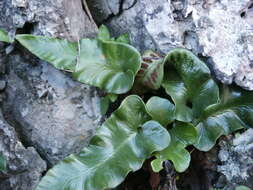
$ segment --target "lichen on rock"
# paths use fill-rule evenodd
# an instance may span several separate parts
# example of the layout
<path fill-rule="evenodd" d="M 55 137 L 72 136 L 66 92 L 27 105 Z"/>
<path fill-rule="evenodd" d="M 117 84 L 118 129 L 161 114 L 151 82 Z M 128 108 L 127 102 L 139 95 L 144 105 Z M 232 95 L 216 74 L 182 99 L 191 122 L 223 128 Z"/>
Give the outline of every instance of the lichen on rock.
<path fill-rule="evenodd" d="M 221 149 L 219 152 L 218 156 L 221 163 L 218 167 L 218 171 L 223 174 L 226 178 L 226 183 L 225 190 L 233 189 L 237 186 L 242 185 L 246 185 L 251 188 L 253 188 L 253 156 L 252 158 L 253 150 L 253 129 L 249 129 L 245 132 L 237 135 L 237 137 L 228 140 L 224 140 L 220 142 Z"/>

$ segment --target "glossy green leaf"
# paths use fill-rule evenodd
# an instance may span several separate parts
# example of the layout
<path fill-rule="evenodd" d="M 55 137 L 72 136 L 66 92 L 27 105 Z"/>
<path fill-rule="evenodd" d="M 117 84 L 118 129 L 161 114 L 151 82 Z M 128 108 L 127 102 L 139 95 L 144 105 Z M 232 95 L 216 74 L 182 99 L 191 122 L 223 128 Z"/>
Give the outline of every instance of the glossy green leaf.
<path fill-rule="evenodd" d="M 98 36 L 96 37 L 100 40 L 109 41 L 114 41 L 123 43 L 130 44 L 130 36 L 127 34 L 120 35 L 120 36 L 116 38 L 112 38 L 110 35 L 109 29 L 104 25 L 101 25 L 99 28 L 98 32 Z"/>
<path fill-rule="evenodd" d="M 108 96 L 106 96 L 101 98 L 100 99 L 100 111 L 102 115 L 105 115 L 107 112 L 110 104 L 110 100 Z"/>
<path fill-rule="evenodd" d="M 111 102 L 115 102 L 117 99 L 118 95 L 114 94 L 107 94 L 107 95 L 101 98 L 100 99 L 100 111 L 102 115 L 105 115 L 107 112 L 109 108 Z"/>
<path fill-rule="evenodd" d="M 251 190 L 251 189 L 245 186 L 238 186 L 238 188 L 237 186 L 235 190 Z"/>
<path fill-rule="evenodd" d="M 189 166 L 191 158 L 190 153 L 185 149 L 187 146 L 192 144 L 196 142 L 197 138 L 197 132 L 194 126 L 188 123 L 183 123 L 179 122 L 181 123 L 176 123 L 176 126 L 170 130 L 169 130 L 171 137 L 171 142 L 169 146 L 167 148 L 160 152 L 156 153 L 156 159 L 152 161 L 151 165 L 154 171 L 158 172 L 162 169 L 162 165 L 163 161 L 167 160 L 171 160 L 173 163 L 176 170 L 176 171 L 181 172 L 185 171 Z"/>
<path fill-rule="evenodd" d="M 109 101 L 114 102 L 117 100 L 118 96 L 119 95 L 115 94 L 109 93 L 108 95 L 107 93 L 107 97 L 111 100 Z"/>
<path fill-rule="evenodd" d="M 8 33 L 1 29 L 0 30 L 0 42 L 2 42 L 11 43 L 12 41 L 8 35 Z"/>
<path fill-rule="evenodd" d="M 199 116 L 206 107 L 219 101 L 219 91 L 218 87 L 212 79 L 211 77 L 209 68 L 197 57 L 189 51 L 184 49 L 175 49 L 168 53 L 168 54 L 165 58 L 164 65 L 165 63 L 165 75 L 162 86 L 165 88 L 167 94 L 171 96 L 176 106 L 176 112 L 175 110 L 176 119 L 180 121 L 190 122 L 194 118 Z"/>
<path fill-rule="evenodd" d="M 164 73 L 163 64 L 163 58 L 158 54 L 150 50 L 144 53 L 142 57 L 142 61 L 141 68 L 138 73 L 136 79 L 135 85 L 138 86 L 135 88 L 147 88 L 157 90 L 161 85 Z"/>
<path fill-rule="evenodd" d="M 6 161 L 2 153 L 0 153 L 0 171 L 6 171 Z"/>
<path fill-rule="evenodd" d="M 146 112 L 145 105 L 139 97 L 133 95 L 126 98 L 121 105 L 103 125 L 98 129 L 95 137 L 91 140 L 91 144 L 77 155 L 72 155 L 66 158 L 47 173 L 35 190 L 47 190 L 51 189 L 56 190 L 102 190 L 114 187 L 121 183 L 129 172 L 140 169 L 145 159 L 149 157 L 154 151 L 159 151 L 167 147 L 170 142 L 170 136 L 166 129 L 161 126 L 158 122 L 150 121 L 150 117 Z"/>
<path fill-rule="evenodd" d="M 244 127 L 253 127 L 253 92 L 246 91 L 236 87 L 229 88 L 224 88 L 221 99 L 221 102 L 210 106 L 206 108 L 199 120 L 194 122 L 197 124 L 197 128 L 199 132 L 198 142 L 194 146 L 200 150 L 205 151 L 210 150 L 215 144 L 216 140 L 223 135 L 227 135 L 235 131 Z"/>
<path fill-rule="evenodd" d="M 40 36 L 26 35 L 17 35 L 16 38 L 19 42 L 31 52 L 35 55 L 41 59 L 50 63 L 55 67 L 59 69 L 71 71 L 74 71 L 75 66 L 78 53 L 77 52 L 77 43 L 73 43 L 66 40 L 53 38 L 49 37 Z"/>
<path fill-rule="evenodd" d="M 152 119 L 157 121 L 162 125 L 165 127 L 170 123 L 174 121 L 174 116 L 175 106 L 169 100 L 155 96 L 151 98 L 150 98 L 146 104 L 146 107 L 147 111 L 152 118 Z"/>
<path fill-rule="evenodd" d="M 102 41 L 94 39 L 82 39 L 81 42 L 80 63 L 76 65 L 76 69 L 73 75 L 77 80 L 86 84 L 92 85 L 103 89 L 110 93 L 120 94 L 125 93 L 130 90 L 133 84 L 135 76 L 139 70 L 141 62 L 141 58 L 139 52 L 133 47 L 129 45 L 121 43 L 109 41 Z"/>
<path fill-rule="evenodd" d="M 130 44 L 130 38 L 129 34 L 122 34 L 124 35 L 120 35 L 116 40 L 118 42 L 129 44 Z"/>
<path fill-rule="evenodd" d="M 157 158 L 153 160 L 152 159 L 151 166 L 153 171 L 157 173 L 161 171 L 163 168 L 163 162 L 167 159 L 164 160 L 163 158 L 159 158 L 158 153 L 159 154 L 158 152 L 157 155 L 158 158 Z"/>
<path fill-rule="evenodd" d="M 108 29 L 105 25 L 102 25 L 99 27 L 98 34 L 97 38 L 101 40 L 107 40 L 105 41 L 109 40 L 107 41 L 111 40 L 110 33 Z"/>

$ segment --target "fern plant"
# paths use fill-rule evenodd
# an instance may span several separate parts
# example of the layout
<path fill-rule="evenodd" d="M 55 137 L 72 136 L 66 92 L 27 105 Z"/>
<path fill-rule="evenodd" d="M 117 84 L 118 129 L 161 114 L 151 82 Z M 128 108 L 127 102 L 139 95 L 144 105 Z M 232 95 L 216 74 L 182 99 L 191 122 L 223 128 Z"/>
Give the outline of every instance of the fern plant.
<path fill-rule="evenodd" d="M 240 186 L 236 187 L 236 190 L 251 190 L 251 189 L 245 186 Z"/>
<path fill-rule="evenodd" d="M 0 29 L 0 42 L 12 43 L 13 42 L 9 36 L 8 36 L 7 32 L 3 31 L 5 30 Z"/>
<path fill-rule="evenodd" d="M 6 161 L 2 153 L 0 153 L 0 173 L 2 171 L 6 171 Z"/>
<path fill-rule="evenodd" d="M 251 127 L 253 123 L 253 93 L 236 87 L 220 86 L 213 80 L 208 67 L 196 56 L 188 50 L 178 48 L 171 51 L 164 57 L 150 50 L 141 55 L 135 48 L 130 45 L 129 37 L 125 34 L 115 39 L 111 37 L 107 28 L 102 25 L 96 39 L 82 39 L 77 42 L 69 42 L 65 40 L 47 37 L 28 35 L 17 35 L 16 40 L 39 58 L 50 63 L 55 67 L 72 73 L 74 79 L 83 83 L 98 87 L 106 91 L 108 95 L 102 99 L 103 105 L 103 112 L 106 112 L 109 101 L 114 102 L 119 94 L 132 94 L 125 98 L 118 109 L 97 129 L 96 134 L 92 139 L 89 146 L 84 148 L 79 154 L 71 155 L 49 170 L 35 190 L 102 190 L 114 187 L 121 183 L 129 172 L 139 170 L 146 158 L 155 157 L 151 164 L 154 171 L 158 172 L 162 169 L 164 160 L 171 160 L 178 172 L 183 172 L 189 167 L 191 157 L 186 147 L 190 145 L 202 151 L 209 151 L 220 136 L 229 134 L 239 129 Z M 165 95 L 151 97 L 146 103 L 137 95 L 151 94 L 160 89 L 164 89 Z"/>

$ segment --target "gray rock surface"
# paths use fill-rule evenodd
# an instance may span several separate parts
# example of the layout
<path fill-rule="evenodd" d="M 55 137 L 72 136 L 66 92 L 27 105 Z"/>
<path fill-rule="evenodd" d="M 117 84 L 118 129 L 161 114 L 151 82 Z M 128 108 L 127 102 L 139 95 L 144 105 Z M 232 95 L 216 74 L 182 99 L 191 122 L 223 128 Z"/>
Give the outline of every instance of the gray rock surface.
<path fill-rule="evenodd" d="M 7 171 L 3 172 L 0 172 L 0 190 L 33 190 L 39 181 L 42 174 L 46 169 L 46 163 L 42 160 L 40 156 L 33 147 L 29 147 L 25 148 L 20 141 L 17 136 L 14 129 L 5 121 L 2 114 L 0 110 L 0 151 L 6 159 L 7 165 Z"/>
<path fill-rule="evenodd" d="M 87 0 L 87 5 L 88 5 L 91 12 L 95 21 L 99 24 L 103 23 L 107 20 L 109 20 L 114 17 L 119 16 L 122 12 L 131 8 L 137 3 L 137 0 Z"/>
<path fill-rule="evenodd" d="M 237 186 L 241 185 L 245 185 L 251 188 L 253 188 L 253 129 L 248 129 L 248 130 L 237 137 L 233 139 L 225 141 L 220 141 L 221 149 L 218 156 L 221 162 L 221 163 L 218 167 L 218 171 L 225 175 L 226 179 L 226 186 L 223 190 L 229 190 L 233 189 Z"/>
<path fill-rule="evenodd" d="M 18 44 L 9 46 L 0 42 L 0 107 L 3 111 L 4 118 L 0 117 L 0 151 L 5 155 L 8 165 L 8 172 L 0 174 L 0 190 L 34 190 L 41 176 L 46 170 L 46 166 L 50 167 L 58 161 L 70 154 L 78 151 L 87 143 L 97 127 L 100 120 L 100 112 L 98 104 L 99 98 L 96 89 L 90 87 L 73 81 L 67 74 L 56 70 L 48 64 L 40 61 L 27 52 L 22 48 L 17 48 Z M 0 28 L 6 29 L 12 37 L 16 33 L 28 33 L 58 37 L 73 40 L 77 40 L 83 37 L 91 37 L 95 35 L 97 31 L 97 27 L 90 15 L 84 0 L 77 0 L 5 0 L 0 2 Z"/>
<path fill-rule="evenodd" d="M 16 31 L 18 29 L 25 33 L 30 33 L 53 36 L 62 37 L 66 38 L 70 40 L 76 40 L 81 37 L 88 36 L 95 36 L 97 28 L 95 24 L 91 18 L 86 14 L 84 6 L 82 0 L 42 0 L 4 0 L 0 2 L 0 28 L 4 28 L 13 35 Z"/>
<path fill-rule="evenodd" d="M 234 82 L 248 90 L 253 90 L 253 23 L 252 19 L 253 15 L 252 0 L 223 0 L 219 1 L 213 0 L 142 0 L 135 1 L 123 0 L 114 0 L 108 1 L 104 0 L 99 3 L 93 2 L 91 6 L 93 11 L 91 12 L 99 11 L 99 15 L 94 15 L 95 19 L 101 22 L 105 22 L 112 30 L 116 34 L 127 32 L 131 34 L 133 44 L 141 50 L 150 49 L 156 49 L 164 53 L 175 47 L 185 47 L 204 57 L 209 58 L 209 63 L 219 80 L 228 84 Z M 123 9 L 124 5 L 132 3 L 127 9 Z M 108 7 L 105 11 L 101 8 Z"/>
<path fill-rule="evenodd" d="M 8 72 L 6 76 L 8 83 L 5 92 L 7 97 L 3 104 L 3 110 L 7 119 L 22 135 L 24 142 L 35 147 L 46 161 L 47 160 L 50 164 L 54 164 L 71 153 L 78 151 L 85 145 L 94 132 L 100 120 L 99 99 L 96 90 L 86 85 L 75 82 L 69 77 L 61 71 L 55 69 L 49 64 L 41 62 L 38 64 L 32 65 L 33 60 L 28 55 L 27 59 L 18 54 L 12 54 L 7 61 L 6 65 Z M 36 64 L 38 60 L 34 60 Z"/>

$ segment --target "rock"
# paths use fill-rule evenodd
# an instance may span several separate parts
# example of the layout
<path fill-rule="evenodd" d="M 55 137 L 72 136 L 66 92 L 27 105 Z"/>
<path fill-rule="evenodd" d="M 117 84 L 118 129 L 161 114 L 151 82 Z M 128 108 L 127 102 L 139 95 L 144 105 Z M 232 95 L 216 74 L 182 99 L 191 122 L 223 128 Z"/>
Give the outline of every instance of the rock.
<path fill-rule="evenodd" d="M 0 75 L 3 75 L 5 72 L 5 59 L 4 46 L 1 46 L 1 41 L 0 43 Z"/>
<path fill-rule="evenodd" d="M 104 20 L 110 17 L 111 14 L 112 16 L 112 11 L 110 10 L 109 5 L 107 0 L 87 0 L 87 3 L 91 12 L 93 15 L 96 22 L 101 24 Z M 118 5 L 119 0 L 113 0 L 111 1 L 116 2 L 116 5 Z"/>
<path fill-rule="evenodd" d="M 230 84 L 234 81 L 239 85 L 249 90 L 253 90 L 253 75 L 252 73 L 253 69 L 249 66 L 253 60 L 249 52 L 253 47 L 252 38 L 253 38 L 252 34 L 253 24 L 248 23 L 248 18 L 241 17 L 240 12 L 249 6 L 249 0 L 235 0 L 231 1 L 224 1 L 220 3 L 215 2 L 208 4 L 206 9 L 201 8 L 198 6 L 191 5 L 192 13 L 194 22 L 197 27 L 197 32 L 200 44 L 203 48 L 202 54 L 212 58 L 214 62 L 214 68 L 217 78 L 221 80 L 222 82 Z"/>
<path fill-rule="evenodd" d="M 0 43 L 0 91 L 4 90 L 0 95 L 0 101 L 4 116 L 8 123 L 0 116 L 0 150 L 6 158 L 8 163 L 8 169 L 7 173 L 0 173 L 0 190 L 33 190 L 46 170 L 46 165 L 50 167 L 60 160 L 72 153 L 78 152 L 85 146 L 93 134 L 100 121 L 100 112 L 98 104 L 99 98 L 98 93 L 96 89 L 73 81 L 68 75 L 55 69 L 47 63 L 40 61 L 26 51 L 15 44 L 11 45 Z M 6 29 L 12 37 L 17 33 L 44 35 L 63 38 L 74 41 L 87 36 L 92 37 L 96 35 L 97 28 L 90 15 L 84 0 L 46 0 L 42 1 L 38 0 L 8 0 L 0 2 L 0 28 Z"/>
<path fill-rule="evenodd" d="M 85 146 L 94 132 L 100 121 L 99 98 L 95 89 L 74 81 L 61 71 L 57 70 L 47 63 L 41 62 L 38 64 L 32 64 L 32 59 L 28 56 L 28 60 L 18 54 L 12 54 L 8 59 L 6 66 L 9 72 L 6 76 L 8 84 L 5 90 L 7 97 L 3 104 L 3 109 L 5 116 L 8 120 L 16 129 L 22 137 L 25 143 L 30 146 L 34 146 L 44 159 L 51 165 L 62 159 L 71 153 L 77 152 Z"/>
<path fill-rule="evenodd" d="M 40 179 L 41 175 L 46 169 L 46 162 L 49 168 L 57 162 L 72 153 L 80 151 L 87 143 L 93 134 L 100 121 L 99 98 L 98 93 L 96 89 L 73 81 L 69 75 L 55 69 L 47 63 L 40 61 L 16 44 L 10 45 L 0 43 L 0 90 L 4 90 L 0 95 L 0 101 L 4 116 L 10 125 L 7 125 L 12 131 L 5 141 L 13 141 L 14 145 L 10 144 L 10 149 L 4 147 L 0 147 L 0 151 L 5 155 L 11 168 L 11 172 L 6 174 L 3 179 L 0 174 L 0 189 L 9 190 L 33 190 Z M 6 0 L 0 2 L 0 27 L 6 30 L 12 38 L 16 33 L 43 35 L 64 38 L 74 41 L 84 37 L 91 37 L 95 36 L 97 32 L 97 28 L 90 15 L 85 0 L 46 0 L 42 1 L 38 0 Z M 20 140 L 18 141 L 15 135 L 15 130 Z M 39 159 L 38 152 L 42 158 Z M 29 148 L 24 149 L 23 145 Z M 0 136 L 0 146 L 1 140 L 2 136 Z"/>
<path fill-rule="evenodd" d="M 133 7 L 137 2 L 137 0 L 123 0 L 122 3 L 123 12 L 125 10 L 127 10 Z"/>
<path fill-rule="evenodd" d="M 226 140 L 224 140 L 220 142 L 221 146 L 221 150 L 219 152 L 219 158 L 221 162 L 221 163 L 218 167 L 218 171 L 222 173 L 226 178 L 226 183 L 225 190 L 229 190 L 233 189 L 237 186 L 241 185 L 245 185 L 251 188 L 253 188 L 253 164 L 252 166 L 253 160 L 253 129 L 248 129 L 247 131 L 241 134 L 233 139 L 225 141 Z"/>
<path fill-rule="evenodd" d="M 5 89 L 6 85 L 6 81 L 2 80 L 0 80 L 0 91 L 3 91 Z"/>
<path fill-rule="evenodd" d="M 14 129 L 5 121 L 2 114 L 0 110 L 0 151 L 6 159 L 7 165 L 7 171 L 3 172 L 0 172 L 0 190 L 34 190 L 39 181 L 42 174 L 46 169 L 46 162 L 43 161 L 40 156 L 33 147 L 29 147 L 25 148 L 18 138 L 16 134 Z"/>
<path fill-rule="evenodd" d="M 100 112 L 97 104 L 99 100 L 96 89 L 75 82 L 69 77 L 58 71 L 46 63 L 41 63 L 38 66 L 38 59 L 34 59 L 30 54 L 24 53 L 20 49 L 14 53 L 12 51 L 14 46 L 8 46 L 2 54 L 10 54 L 8 58 L 0 59 L 0 67 L 6 67 L 8 71 L 5 77 L 8 84 L 5 91 L 6 97 L 3 106 L 4 115 L 17 131 L 27 145 L 34 146 L 44 159 L 51 165 L 62 159 L 71 153 L 79 151 L 87 142 L 92 135 L 97 126 L 100 119 Z M 65 38 L 69 40 L 77 40 L 83 37 L 91 37 L 96 35 L 97 29 L 96 25 L 91 18 L 85 1 L 79 0 L 47 0 L 43 1 L 37 0 L 8 0 L 0 2 L 0 27 L 8 31 L 13 37 L 15 33 L 21 33 L 51 36 Z"/>
<path fill-rule="evenodd" d="M 246 89 L 253 90 L 253 38 L 252 33 L 253 27 L 252 16 L 253 14 L 252 1 L 248 0 L 225 0 L 221 1 L 207 0 L 150 0 L 131 1 L 134 3 L 126 10 L 121 10 L 115 15 L 111 9 L 104 10 L 103 7 L 110 7 L 108 2 L 116 2 L 118 0 L 110 1 L 103 0 L 101 4 L 96 1 L 90 4 L 93 13 L 98 13 L 104 17 L 94 14 L 94 18 L 100 22 L 105 22 L 111 29 L 115 35 L 121 34 L 126 32 L 131 34 L 133 45 L 137 47 L 142 51 L 148 49 L 155 49 L 166 54 L 171 48 L 180 47 L 185 47 L 197 54 L 209 58 L 209 63 L 218 79 L 223 83 L 230 84 L 233 82 Z M 128 0 L 123 0 L 120 7 L 125 4 Z M 114 6 L 119 6 L 115 3 Z"/>
<path fill-rule="evenodd" d="M 134 5 L 136 4 L 137 0 L 87 0 L 87 4 L 88 4 L 90 10 L 94 17 L 93 17 L 96 22 L 96 23 L 101 24 L 113 17 L 118 16 L 124 11 L 129 9 Z"/>
<path fill-rule="evenodd" d="M 77 40 L 81 37 L 88 36 L 95 36 L 97 28 L 95 24 L 88 14 L 87 15 L 83 9 L 84 6 L 82 0 L 42 0 L 5 0 L 0 2 L 0 28 L 6 29 L 10 34 L 14 35 L 16 31 L 24 33 L 32 33 L 36 34 L 53 36 L 62 37 L 66 38 L 70 40 Z"/>

